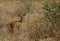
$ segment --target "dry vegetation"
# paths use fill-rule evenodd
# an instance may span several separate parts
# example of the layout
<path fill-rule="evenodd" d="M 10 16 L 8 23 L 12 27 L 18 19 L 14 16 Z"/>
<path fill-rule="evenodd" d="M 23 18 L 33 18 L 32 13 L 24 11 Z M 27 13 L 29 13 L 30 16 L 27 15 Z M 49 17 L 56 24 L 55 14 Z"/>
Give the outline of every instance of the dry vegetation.
<path fill-rule="evenodd" d="M 0 41 L 60 41 L 60 4 L 59 0 L 0 0 Z"/>

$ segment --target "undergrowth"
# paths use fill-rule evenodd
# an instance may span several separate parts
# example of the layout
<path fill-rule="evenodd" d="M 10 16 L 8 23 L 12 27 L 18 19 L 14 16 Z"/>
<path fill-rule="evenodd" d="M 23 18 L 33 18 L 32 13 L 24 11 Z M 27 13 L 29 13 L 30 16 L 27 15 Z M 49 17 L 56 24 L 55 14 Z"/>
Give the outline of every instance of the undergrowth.
<path fill-rule="evenodd" d="M 45 16 L 47 17 L 45 18 L 49 18 L 48 19 L 52 24 L 54 29 L 59 28 L 59 23 L 58 26 L 56 22 L 58 22 L 57 19 L 58 21 L 60 17 L 59 13 L 60 15 L 60 6 L 58 2 L 57 4 L 55 0 L 52 0 L 50 3 L 46 2 L 44 6 L 44 7 L 46 11 Z M 55 34 L 55 29 L 54 32 Z M 50 5 L 51 5 L 51 6 L 50 7 Z"/>

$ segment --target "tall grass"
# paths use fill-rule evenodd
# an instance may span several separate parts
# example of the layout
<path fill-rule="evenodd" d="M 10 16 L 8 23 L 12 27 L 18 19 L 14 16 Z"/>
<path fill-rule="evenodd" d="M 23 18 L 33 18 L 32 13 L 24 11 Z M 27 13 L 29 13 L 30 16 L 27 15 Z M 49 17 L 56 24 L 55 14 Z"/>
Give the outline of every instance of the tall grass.
<path fill-rule="evenodd" d="M 52 0 L 50 3 L 46 2 L 44 6 L 44 7 L 46 11 L 45 15 L 48 20 L 52 23 L 54 29 L 59 28 L 59 23 L 58 26 L 56 22 L 58 22 L 57 19 L 58 21 L 60 17 L 59 13 L 60 14 L 59 10 L 60 12 L 60 6 L 58 2 L 57 4 L 55 0 Z M 50 5 L 51 5 L 51 6 L 50 7 Z M 55 33 L 55 30 L 54 31 Z"/>

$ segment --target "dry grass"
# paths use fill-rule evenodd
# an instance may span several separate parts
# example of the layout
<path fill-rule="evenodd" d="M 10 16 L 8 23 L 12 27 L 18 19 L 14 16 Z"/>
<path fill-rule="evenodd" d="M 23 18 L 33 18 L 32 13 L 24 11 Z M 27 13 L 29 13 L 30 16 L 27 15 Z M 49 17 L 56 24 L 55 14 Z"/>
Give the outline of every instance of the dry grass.
<path fill-rule="evenodd" d="M 60 16 L 60 11 L 59 13 L 60 9 L 60 3 L 58 1 L 60 0 L 55 0 L 57 1 L 53 0 L 54 1 L 49 0 L 50 1 L 46 0 L 8 0 L 10 1 L 6 0 L 5 1 L 3 0 L 4 1 L 0 0 L 0 41 L 60 41 L 60 18 L 59 20 Z"/>

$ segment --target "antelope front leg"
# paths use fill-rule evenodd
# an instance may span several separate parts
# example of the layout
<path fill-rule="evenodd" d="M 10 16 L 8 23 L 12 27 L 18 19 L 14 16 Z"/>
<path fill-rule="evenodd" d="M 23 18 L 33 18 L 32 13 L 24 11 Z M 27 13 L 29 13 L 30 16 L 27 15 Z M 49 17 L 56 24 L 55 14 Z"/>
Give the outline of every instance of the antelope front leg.
<path fill-rule="evenodd" d="M 22 24 L 18 21 L 14 21 L 10 23 L 11 33 L 15 33 L 13 34 L 18 33 L 19 33 L 19 26 Z"/>

